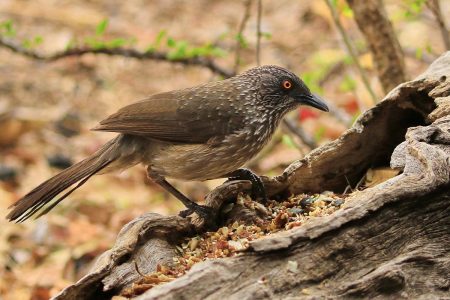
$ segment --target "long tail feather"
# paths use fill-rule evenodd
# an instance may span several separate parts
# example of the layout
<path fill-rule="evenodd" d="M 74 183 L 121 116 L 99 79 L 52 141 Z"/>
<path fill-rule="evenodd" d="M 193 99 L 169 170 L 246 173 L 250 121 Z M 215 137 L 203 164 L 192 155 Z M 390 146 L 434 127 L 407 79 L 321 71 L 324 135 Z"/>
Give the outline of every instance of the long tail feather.
<path fill-rule="evenodd" d="M 39 217 L 47 213 L 59 203 L 87 181 L 91 177 L 114 161 L 118 157 L 118 153 L 114 153 L 115 144 L 116 138 L 108 143 L 91 156 L 64 170 L 58 174 L 39 185 L 26 195 L 11 206 L 12 211 L 5 217 L 11 221 L 22 222 L 34 215 L 41 210 L 37 217 Z M 54 198 L 76 183 L 79 183 L 56 200 L 51 203 Z"/>

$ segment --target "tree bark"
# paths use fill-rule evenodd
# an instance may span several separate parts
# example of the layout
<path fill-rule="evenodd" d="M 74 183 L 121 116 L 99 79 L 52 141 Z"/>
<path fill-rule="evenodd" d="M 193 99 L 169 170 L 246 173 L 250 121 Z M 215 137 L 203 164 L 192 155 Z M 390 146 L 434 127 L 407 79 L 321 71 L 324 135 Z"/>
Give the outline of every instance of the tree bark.
<path fill-rule="evenodd" d="M 342 192 L 349 182 L 353 185 L 372 167 L 389 165 L 402 172 L 398 175 L 370 188 L 352 193 L 342 208 L 330 215 L 311 219 L 300 227 L 276 233 L 251 242 L 249 248 L 235 257 L 206 260 L 195 265 L 184 276 L 146 291 L 135 299 L 273 299 L 372 298 L 410 299 L 419 297 L 443 299 L 449 295 L 450 281 L 450 51 L 433 63 L 427 71 L 415 80 L 401 84 L 387 95 L 377 106 L 364 113 L 351 128 L 338 139 L 311 152 L 307 157 L 291 164 L 281 176 L 264 179 L 270 197 L 282 198 L 291 193 L 320 192 L 327 190 Z M 184 219 L 177 216 L 163 216 L 156 214 L 146 214 L 126 225 L 121 231 L 113 248 L 102 255 L 89 274 L 62 291 L 55 299 L 104 299 L 118 294 L 146 273 L 154 271 L 158 263 L 169 263 L 181 238 L 209 229 L 199 218 Z M 214 190 L 207 196 L 206 204 L 219 211 L 224 204 L 234 201 L 238 192 L 249 190 L 250 186 L 246 181 L 228 182 Z M 220 225 L 235 221 L 258 222 L 262 211 L 236 206 L 228 219 L 220 220 Z"/>
<path fill-rule="evenodd" d="M 355 19 L 368 44 L 373 56 L 373 60 L 377 69 L 379 79 L 385 92 L 389 91 L 406 80 L 404 60 L 404 56 L 400 45 L 398 41 L 392 25 L 387 16 L 382 0 L 368 0 L 364 1 L 354 0 L 346 0 L 353 11 Z"/>

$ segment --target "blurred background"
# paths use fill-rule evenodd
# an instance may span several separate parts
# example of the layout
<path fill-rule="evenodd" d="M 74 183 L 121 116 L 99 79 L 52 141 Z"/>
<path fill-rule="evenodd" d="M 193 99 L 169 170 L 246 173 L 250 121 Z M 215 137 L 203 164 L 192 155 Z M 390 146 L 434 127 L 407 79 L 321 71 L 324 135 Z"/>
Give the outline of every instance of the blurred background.
<path fill-rule="evenodd" d="M 184 207 L 166 192 L 146 179 L 145 168 L 138 166 L 118 174 L 96 176 L 46 216 L 20 224 L 10 224 L 4 218 L 10 205 L 34 187 L 66 167 L 90 154 L 115 134 L 88 131 L 98 122 L 121 107 L 154 93 L 187 87 L 213 80 L 218 80 L 260 64 L 276 64 L 290 69 L 302 77 L 312 90 L 326 99 L 333 109 L 328 114 L 305 108 L 292 112 L 276 134 L 272 142 L 249 166 L 259 174 L 278 175 L 292 162 L 301 158 L 316 147 L 340 136 L 362 112 L 378 103 L 392 87 L 423 72 L 432 61 L 450 47 L 444 16 L 450 16 L 450 1 L 414 0 L 358 1 L 364 5 L 338 0 L 317 1 L 199 0 L 194 1 L 138 0 L 119 1 L 90 0 L 0 0 L 0 299 L 47 299 L 83 275 L 97 255 L 111 247 L 121 226 L 147 211 L 173 215 Z M 176 186 L 193 199 L 200 201 L 209 190 L 220 184 L 223 179 L 206 182 L 175 182 Z M 381 19 L 372 11 L 365 15 L 374 2 L 384 14 Z M 382 33 L 384 40 L 376 38 L 370 28 Z M 113 52 L 117 55 L 108 55 L 91 52 Z M 88 50 L 82 56 L 79 49 Z M 132 56 L 126 49 L 134 49 Z"/>

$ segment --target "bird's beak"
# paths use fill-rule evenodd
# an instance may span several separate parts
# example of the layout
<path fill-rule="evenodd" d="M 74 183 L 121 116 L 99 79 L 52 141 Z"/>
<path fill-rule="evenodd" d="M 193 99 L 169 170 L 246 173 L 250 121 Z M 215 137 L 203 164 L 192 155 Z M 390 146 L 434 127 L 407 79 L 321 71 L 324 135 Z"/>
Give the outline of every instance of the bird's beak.
<path fill-rule="evenodd" d="M 310 94 L 308 95 L 303 95 L 301 96 L 302 102 L 302 104 L 308 105 L 318 109 L 324 111 L 328 112 L 329 110 L 328 106 L 325 103 L 321 98 L 316 95 Z"/>

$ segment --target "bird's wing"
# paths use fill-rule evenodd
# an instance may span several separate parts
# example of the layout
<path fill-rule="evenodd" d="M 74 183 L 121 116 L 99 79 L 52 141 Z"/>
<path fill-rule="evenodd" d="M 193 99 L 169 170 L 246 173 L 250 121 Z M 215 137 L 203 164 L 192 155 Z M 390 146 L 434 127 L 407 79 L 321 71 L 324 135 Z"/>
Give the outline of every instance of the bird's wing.
<path fill-rule="evenodd" d="M 223 89 L 213 84 L 208 84 L 213 86 L 207 86 L 164 93 L 154 95 L 142 101 L 126 106 L 102 121 L 92 130 L 114 132 L 136 135 L 168 142 L 183 143 L 205 143 L 212 139 L 221 137 L 239 130 L 242 125 L 243 117 L 230 107 L 229 98 L 233 95 L 233 91 L 229 89 Z"/>

